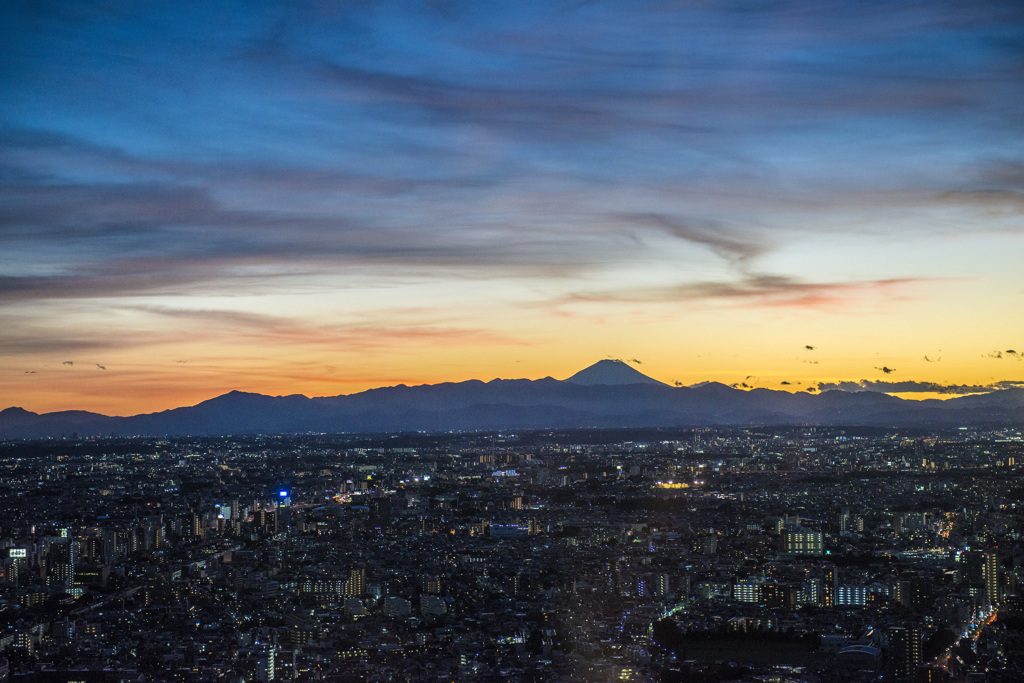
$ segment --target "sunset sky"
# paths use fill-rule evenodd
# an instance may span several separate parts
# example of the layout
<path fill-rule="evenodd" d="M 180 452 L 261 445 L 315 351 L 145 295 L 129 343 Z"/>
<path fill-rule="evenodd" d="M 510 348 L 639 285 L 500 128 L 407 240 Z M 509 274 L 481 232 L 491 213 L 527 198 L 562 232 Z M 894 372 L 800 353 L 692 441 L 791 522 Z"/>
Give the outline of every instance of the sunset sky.
<path fill-rule="evenodd" d="M 385 385 L 501 378 L 563 378 L 605 357 L 622 358 L 657 380 L 688 385 L 704 381 L 788 390 L 873 389 L 915 398 L 1024 384 L 1024 4 L 1011 2 L 527 2 L 13 2 L 0 7 L 0 408 L 15 405 L 38 412 L 75 408 L 124 415 L 193 404 L 233 389 L 273 394 L 337 395 Z"/>

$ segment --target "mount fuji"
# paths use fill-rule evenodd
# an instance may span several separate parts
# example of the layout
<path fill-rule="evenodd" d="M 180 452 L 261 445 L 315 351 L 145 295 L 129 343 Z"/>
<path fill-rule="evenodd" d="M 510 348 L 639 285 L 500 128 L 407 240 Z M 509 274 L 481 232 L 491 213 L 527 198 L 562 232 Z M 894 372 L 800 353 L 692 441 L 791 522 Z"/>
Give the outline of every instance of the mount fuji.
<path fill-rule="evenodd" d="M 648 376 L 629 366 L 626 362 L 616 359 L 604 359 L 576 373 L 563 381 L 579 385 L 588 386 L 602 385 L 611 386 L 637 384 L 651 384 L 669 386 Z"/>
<path fill-rule="evenodd" d="M 874 392 L 827 391 L 820 394 L 756 389 L 745 391 L 714 382 L 692 387 L 668 386 L 617 360 L 602 360 L 565 379 L 500 379 L 414 386 L 401 385 L 330 397 L 272 396 L 234 391 L 188 407 L 126 417 L 113 417 L 76 410 L 39 414 L 15 407 L 0 411 L 0 438 L 42 438 L 76 434 L 80 436 L 117 435 L 121 436 L 216 435 L 263 433 L 366 433 L 377 432 L 577 428 L 822 425 L 938 428 L 969 425 L 1004 427 L 1024 425 L 1024 389 L 1006 389 L 984 394 L 941 400 L 912 401 Z"/>

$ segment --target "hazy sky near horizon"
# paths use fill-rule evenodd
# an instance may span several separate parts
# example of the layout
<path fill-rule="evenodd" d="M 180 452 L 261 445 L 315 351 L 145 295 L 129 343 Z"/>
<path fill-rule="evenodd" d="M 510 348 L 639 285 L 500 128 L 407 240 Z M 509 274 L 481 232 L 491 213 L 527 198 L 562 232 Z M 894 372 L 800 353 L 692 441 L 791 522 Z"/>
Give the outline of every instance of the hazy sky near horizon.
<path fill-rule="evenodd" d="M 644 373 L 671 384 L 717 381 L 754 387 L 871 389 L 921 396 L 1024 382 L 1024 5 L 1010 2 L 531 2 L 5 2 L 0 11 L 0 403 L 41 411 L 78 408 L 125 415 L 194 403 L 230 389 L 328 396 L 382 385 L 500 377 L 565 377 L 603 357 L 635 359 Z"/>

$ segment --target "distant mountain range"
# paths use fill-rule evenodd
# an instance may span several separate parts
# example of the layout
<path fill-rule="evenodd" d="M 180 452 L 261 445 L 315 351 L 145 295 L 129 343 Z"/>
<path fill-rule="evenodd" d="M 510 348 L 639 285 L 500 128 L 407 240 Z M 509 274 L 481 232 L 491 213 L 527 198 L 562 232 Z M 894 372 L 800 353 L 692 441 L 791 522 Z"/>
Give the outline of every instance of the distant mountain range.
<path fill-rule="evenodd" d="M 806 425 L 905 427 L 1003 426 L 1024 425 L 1024 389 L 1009 389 L 942 400 L 910 401 L 875 392 L 828 391 L 818 394 L 761 389 L 739 390 L 714 382 L 692 387 L 669 386 L 643 374 L 621 361 L 602 360 L 562 381 L 554 378 L 480 381 L 414 386 L 400 385 L 333 397 L 273 396 L 233 391 L 193 406 L 127 417 L 113 417 L 82 411 L 64 411 L 40 414 L 13 407 L 0 412 L 0 438 L 30 438 L 107 435 L 211 435 L 314 432 L 347 433 L 510 429 Z"/>

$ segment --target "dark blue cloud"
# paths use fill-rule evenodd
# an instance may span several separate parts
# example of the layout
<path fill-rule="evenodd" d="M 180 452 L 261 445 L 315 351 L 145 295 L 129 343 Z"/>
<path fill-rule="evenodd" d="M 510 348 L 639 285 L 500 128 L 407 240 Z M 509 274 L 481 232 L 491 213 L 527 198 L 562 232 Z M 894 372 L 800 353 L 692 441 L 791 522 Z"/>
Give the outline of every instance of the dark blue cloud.
<path fill-rule="evenodd" d="M 649 235 L 669 235 L 697 253 L 710 252 L 739 271 L 736 282 L 715 284 L 717 294 L 801 281 L 797 274 L 764 276 L 749 272 L 748 263 L 794 235 L 781 236 L 772 201 L 798 206 L 820 193 L 899 191 L 964 204 L 992 201 L 991 187 L 1021 187 L 1012 148 L 1020 145 L 1024 10 L 1014 3 L 980 2 L 955 7 L 929 3 L 780 2 L 703 4 L 602 2 L 432 3 L 25 3 L 6 3 L 0 12 L 6 34 L 1 42 L 0 237 L 18 254 L 19 268 L 6 274 L 0 290 L 23 297 L 185 286 L 229 276 L 231 264 L 277 259 L 298 271 L 351 263 L 498 268 L 503 274 L 579 268 L 642 256 Z M 644 206 L 618 206 L 610 191 Z"/>
<path fill-rule="evenodd" d="M 883 381 L 860 380 L 859 382 L 848 381 L 819 383 L 816 388 L 821 391 L 836 390 L 850 392 L 867 391 L 881 393 L 932 393 L 958 395 L 985 393 L 1005 389 L 1011 389 L 1024 387 L 1024 381 L 1005 380 L 983 385 L 949 384 L 932 382 L 910 381 L 901 381 L 897 382 Z"/>

